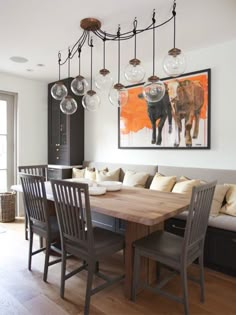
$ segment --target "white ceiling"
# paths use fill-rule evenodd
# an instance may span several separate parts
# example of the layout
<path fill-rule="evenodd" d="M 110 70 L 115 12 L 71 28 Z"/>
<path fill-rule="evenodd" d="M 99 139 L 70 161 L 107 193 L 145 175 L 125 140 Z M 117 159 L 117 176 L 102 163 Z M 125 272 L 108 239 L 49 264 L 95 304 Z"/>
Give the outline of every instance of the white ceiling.
<path fill-rule="evenodd" d="M 103 30 L 114 33 L 117 31 L 117 26 L 121 23 L 121 31 L 131 30 L 134 17 L 137 17 L 139 27 L 145 27 L 151 22 L 152 10 L 156 8 L 157 16 L 157 24 L 170 16 L 173 2 L 172 0 L 90 0 L 86 1 L 68 0 L 0 0 L 0 72 L 8 73 L 31 79 L 35 79 L 47 82 L 56 81 L 58 76 L 57 55 L 59 49 L 66 54 L 68 46 L 73 45 L 81 34 L 80 20 L 86 17 L 95 17 L 101 20 Z M 185 51 L 201 48 L 230 40 L 236 39 L 236 0 L 177 0 L 177 47 Z M 171 22 L 156 32 L 157 44 L 157 54 L 164 55 L 173 45 L 173 23 Z M 146 63 L 152 59 L 151 50 L 151 32 L 145 32 L 137 38 L 137 56 Z M 94 72 L 102 67 L 102 44 L 100 40 L 94 38 Z M 117 45 L 110 42 L 107 46 L 107 69 L 117 65 Z M 121 51 L 121 60 L 123 64 L 133 57 L 133 41 L 122 42 Z M 82 57 L 82 73 L 88 75 L 90 68 L 90 61 L 89 51 L 85 47 Z M 20 56 L 29 59 L 27 63 L 15 63 L 10 60 L 10 56 Z M 73 60 L 71 74 L 76 75 L 77 67 L 76 60 Z M 67 77 L 67 70 L 62 68 L 62 77 Z M 45 67 L 38 67 L 37 64 L 45 64 Z M 26 69 L 34 70 L 30 72 Z"/>

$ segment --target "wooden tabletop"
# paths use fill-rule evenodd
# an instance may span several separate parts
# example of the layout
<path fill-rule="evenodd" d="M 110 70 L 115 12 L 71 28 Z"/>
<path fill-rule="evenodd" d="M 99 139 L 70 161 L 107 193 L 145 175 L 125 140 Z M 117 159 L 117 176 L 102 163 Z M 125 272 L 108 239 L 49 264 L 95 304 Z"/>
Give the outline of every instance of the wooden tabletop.
<path fill-rule="evenodd" d="M 190 198 L 183 194 L 161 192 L 142 188 L 132 188 L 123 186 L 120 191 L 110 192 L 106 192 L 106 194 L 98 196 L 90 196 L 90 202 L 92 210 L 111 216 L 133 222 L 143 224 L 148 226 L 152 226 L 162 222 L 169 218 L 174 216 L 185 210 L 188 206 L 190 202 Z"/>

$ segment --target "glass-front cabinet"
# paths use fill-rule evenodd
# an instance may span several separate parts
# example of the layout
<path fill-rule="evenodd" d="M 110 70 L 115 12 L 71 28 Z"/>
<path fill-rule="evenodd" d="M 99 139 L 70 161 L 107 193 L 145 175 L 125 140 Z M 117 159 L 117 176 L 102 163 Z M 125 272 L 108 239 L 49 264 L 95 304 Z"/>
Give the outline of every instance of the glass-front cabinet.
<path fill-rule="evenodd" d="M 70 83 L 72 78 L 63 80 L 68 89 L 70 94 L 74 97 L 77 102 L 78 106 L 77 111 L 72 115 L 65 115 L 60 109 L 60 101 L 55 100 L 51 95 L 51 88 L 54 82 L 48 85 L 48 164 L 65 165 L 78 165 L 82 164 L 84 157 L 84 110 L 81 103 L 81 97 L 76 96 L 71 92 L 70 87 Z"/>

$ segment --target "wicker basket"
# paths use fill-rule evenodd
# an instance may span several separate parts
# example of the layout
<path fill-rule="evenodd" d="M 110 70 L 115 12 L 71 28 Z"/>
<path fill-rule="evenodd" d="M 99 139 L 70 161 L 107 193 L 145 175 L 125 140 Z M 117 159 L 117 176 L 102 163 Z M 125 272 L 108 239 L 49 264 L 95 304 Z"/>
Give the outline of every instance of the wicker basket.
<path fill-rule="evenodd" d="M 0 193 L 0 222 L 11 222 L 15 220 L 15 205 L 16 193 L 14 192 L 8 192 L 4 193 Z"/>

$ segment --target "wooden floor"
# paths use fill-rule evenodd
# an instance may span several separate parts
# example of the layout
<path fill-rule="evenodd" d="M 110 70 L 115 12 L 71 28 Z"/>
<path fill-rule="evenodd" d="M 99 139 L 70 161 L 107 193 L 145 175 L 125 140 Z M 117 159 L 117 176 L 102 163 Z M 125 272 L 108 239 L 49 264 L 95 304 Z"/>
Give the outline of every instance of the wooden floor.
<path fill-rule="evenodd" d="M 7 315 L 13 314 L 22 315 L 61 315 L 71 314 L 76 315 L 83 314 L 83 307 L 85 291 L 86 270 L 66 281 L 65 300 L 61 299 L 59 295 L 60 269 L 60 263 L 53 266 L 49 267 L 48 283 L 43 282 L 42 277 L 44 257 L 44 252 L 33 257 L 32 269 L 31 273 L 27 268 L 28 248 L 28 241 L 24 241 L 24 226 L 22 220 L 18 220 L 14 223 L 10 223 L 0 224 L 0 315 Z M 94 295 L 91 300 L 91 304 L 90 315 L 114 315 L 169 314 L 183 314 L 183 310 L 182 305 L 146 291 L 139 294 L 136 304 L 124 298 L 123 291 L 123 283 L 121 282 Z M 199 301 L 199 286 L 189 280 L 190 310 L 190 314 L 209 314 L 230 315 L 236 314 L 236 278 L 232 278 L 206 269 L 206 301 L 203 305 Z M 122 255 L 119 254 L 108 260 L 101 263 L 101 269 L 115 274 L 122 271 Z M 166 287 L 170 292 L 180 294 L 180 283 L 179 278 L 175 278 Z M 68 263 L 68 269 L 72 269 L 76 265 L 81 263 L 71 258 Z M 192 266 L 189 271 L 192 274 L 197 274 L 197 266 Z M 35 243 L 35 247 L 39 246 L 37 237 Z"/>

